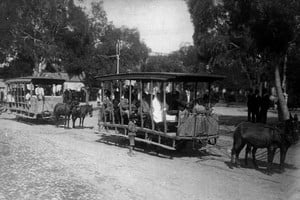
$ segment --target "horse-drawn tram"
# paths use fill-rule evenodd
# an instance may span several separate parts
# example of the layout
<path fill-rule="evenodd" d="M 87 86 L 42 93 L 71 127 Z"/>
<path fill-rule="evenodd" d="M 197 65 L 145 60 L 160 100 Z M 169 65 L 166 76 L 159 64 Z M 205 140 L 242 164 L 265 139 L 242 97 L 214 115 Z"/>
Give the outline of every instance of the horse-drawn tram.
<path fill-rule="evenodd" d="M 9 110 L 17 116 L 34 119 L 41 118 L 50 118 L 53 111 L 54 106 L 58 103 L 63 103 L 63 83 L 66 81 L 63 79 L 52 78 L 40 77 L 21 77 L 19 78 L 11 79 L 6 81 L 7 87 L 7 109 Z"/>
<path fill-rule="evenodd" d="M 116 131 L 106 131 L 105 133 L 128 138 L 133 132 L 135 140 L 162 147 L 171 150 L 181 149 L 189 140 L 198 146 L 202 147 L 209 143 L 214 144 L 218 137 L 218 116 L 213 113 L 212 104 L 211 86 L 213 82 L 224 79 L 224 76 L 208 74 L 174 73 L 142 72 L 137 73 L 132 73 L 108 75 L 96 77 L 100 81 L 101 95 L 101 99 L 98 124 L 99 128 L 111 129 Z"/>

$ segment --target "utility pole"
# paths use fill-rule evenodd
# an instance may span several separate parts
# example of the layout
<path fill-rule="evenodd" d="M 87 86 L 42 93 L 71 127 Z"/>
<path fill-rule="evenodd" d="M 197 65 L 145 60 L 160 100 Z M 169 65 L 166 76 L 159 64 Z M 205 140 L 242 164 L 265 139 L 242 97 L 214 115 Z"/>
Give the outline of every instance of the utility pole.
<path fill-rule="evenodd" d="M 116 54 L 114 55 L 109 56 L 105 55 L 97 55 L 100 57 L 109 58 L 116 57 L 117 61 L 116 74 L 119 74 L 119 70 L 120 56 L 121 44 L 121 40 L 117 40 L 116 47 Z"/>
<path fill-rule="evenodd" d="M 120 48 L 121 48 L 120 44 L 120 40 L 117 40 L 116 47 L 116 52 L 117 64 L 117 68 L 116 73 L 119 74 L 119 67 L 120 53 Z"/>

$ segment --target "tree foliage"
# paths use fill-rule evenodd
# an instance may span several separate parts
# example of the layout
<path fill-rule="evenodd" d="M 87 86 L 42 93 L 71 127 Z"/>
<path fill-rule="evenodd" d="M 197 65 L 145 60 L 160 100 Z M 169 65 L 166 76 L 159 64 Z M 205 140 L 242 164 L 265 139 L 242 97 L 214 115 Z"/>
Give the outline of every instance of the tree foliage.
<path fill-rule="evenodd" d="M 199 50 L 203 49 L 215 49 L 217 45 L 213 43 L 203 43 L 199 42 L 199 38 L 209 37 L 205 41 L 222 41 L 222 46 L 221 51 L 216 52 L 217 56 L 213 54 L 207 54 L 209 59 L 205 60 L 213 69 L 224 62 L 225 69 L 229 69 L 233 66 L 240 65 L 240 71 L 246 74 L 251 83 L 251 75 L 255 79 L 259 78 L 261 74 L 267 74 L 272 71 L 271 77 L 275 77 L 274 82 L 276 86 L 279 99 L 282 109 L 285 110 L 284 118 L 287 118 L 286 106 L 284 105 L 279 73 L 282 66 L 285 62 L 284 60 L 288 57 L 289 51 L 299 34 L 299 15 L 300 9 L 298 1 L 288 0 L 277 0 L 273 1 L 269 0 L 258 1 L 244 0 L 223 0 L 221 4 L 216 5 L 210 0 L 205 1 L 187 0 L 192 20 L 195 28 L 194 39 L 195 44 Z M 212 63 L 209 60 L 219 57 L 218 62 Z M 221 40 L 215 39 L 216 35 L 225 39 Z M 210 34 L 212 29 L 217 33 Z"/>
<path fill-rule="evenodd" d="M 74 4 L 73 0 L 28 0 L 24 1 L 16 0 L 0 2 L 0 29 L 1 33 L 0 44 L 0 63 L 6 63 L 6 67 L 0 70 L 5 78 L 23 75 L 31 75 L 34 68 L 38 72 L 41 62 L 47 67 L 42 70 L 47 70 L 52 72 L 63 71 L 67 72 L 71 75 L 85 74 L 88 82 L 93 82 L 95 75 L 111 73 L 116 73 L 116 44 L 119 39 L 121 44 L 120 57 L 120 66 L 121 72 L 125 72 L 130 69 L 137 70 L 146 61 L 150 49 L 141 41 L 139 33 L 137 29 L 130 29 L 125 27 L 119 28 L 115 27 L 111 22 L 108 22 L 106 13 L 103 7 L 103 2 L 91 2 L 91 11 L 89 15 L 84 12 L 82 8 Z M 31 70 L 26 67 L 26 70 L 20 69 L 22 61 L 24 66 L 31 66 Z M 16 70 L 12 73 L 8 73 L 10 70 Z"/>

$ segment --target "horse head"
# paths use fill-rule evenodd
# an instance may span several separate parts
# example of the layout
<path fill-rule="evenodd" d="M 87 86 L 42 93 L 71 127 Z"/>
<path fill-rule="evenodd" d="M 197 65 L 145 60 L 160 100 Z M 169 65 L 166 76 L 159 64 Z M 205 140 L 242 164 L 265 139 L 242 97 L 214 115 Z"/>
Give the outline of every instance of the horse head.
<path fill-rule="evenodd" d="M 290 117 L 289 119 L 285 121 L 285 133 L 287 141 L 291 144 L 293 144 L 297 142 L 299 138 L 298 119 L 297 115 L 295 113 L 294 118 L 290 113 Z"/>

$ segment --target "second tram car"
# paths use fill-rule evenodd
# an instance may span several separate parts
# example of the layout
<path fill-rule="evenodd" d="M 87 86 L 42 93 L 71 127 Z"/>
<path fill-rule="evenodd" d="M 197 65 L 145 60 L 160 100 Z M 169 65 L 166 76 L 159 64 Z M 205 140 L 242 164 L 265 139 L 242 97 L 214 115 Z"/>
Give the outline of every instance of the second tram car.
<path fill-rule="evenodd" d="M 7 97 L 6 101 L 7 105 L 7 109 L 9 110 L 17 116 L 34 119 L 41 118 L 50 118 L 52 114 L 55 104 L 63 102 L 63 83 L 66 81 L 63 79 L 54 78 L 38 77 L 21 77 L 19 78 L 10 79 L 6 81 L 7 89 Z"/>

